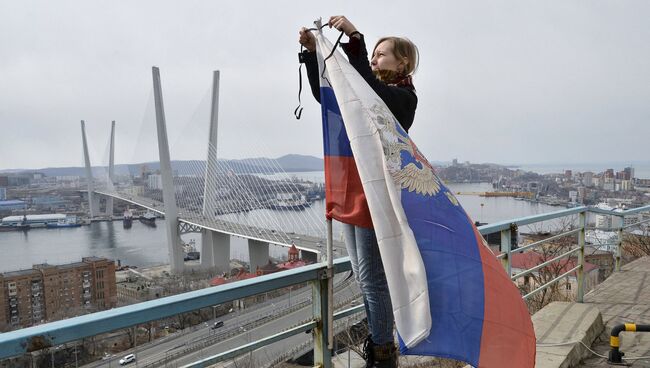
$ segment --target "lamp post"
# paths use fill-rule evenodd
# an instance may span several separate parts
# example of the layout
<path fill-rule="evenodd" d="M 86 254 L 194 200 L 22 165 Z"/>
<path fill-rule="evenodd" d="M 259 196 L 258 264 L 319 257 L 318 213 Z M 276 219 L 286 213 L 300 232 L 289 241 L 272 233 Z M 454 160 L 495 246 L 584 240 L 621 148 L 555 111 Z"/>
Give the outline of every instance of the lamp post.
<path fill-rule="evenodd" d="M 247 341 L 249 345 L 251 342 L 251 336 L 250 331 L 245 328 L 243 327 L 244 326 L 240 327 L 240 330 L 246 333 L 247 337 Z M 248 366 L 251 367 L 253 366 L 253 354 L 252 356 L 253 351 L 252 348 L 249 352 L 249 359 Z"/>

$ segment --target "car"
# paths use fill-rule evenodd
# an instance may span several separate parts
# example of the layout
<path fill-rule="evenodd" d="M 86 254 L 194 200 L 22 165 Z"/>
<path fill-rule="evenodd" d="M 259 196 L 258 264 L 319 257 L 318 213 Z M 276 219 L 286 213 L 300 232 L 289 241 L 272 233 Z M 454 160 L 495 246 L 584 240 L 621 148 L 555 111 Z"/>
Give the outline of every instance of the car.
<path fill-rule="evenodd" d="M 213 330 L 218 328 L 223 327 L 224 324 L 223 321 L 218 321 L 214 323 L 212 327 Z"/>
<path fill-rule="evenodd" d="M 136 358 L 134 354 L 129 354 L 119 360 L 119 364 L 121 365 L 125 365 L 130 363 L 135 362 Z"/>

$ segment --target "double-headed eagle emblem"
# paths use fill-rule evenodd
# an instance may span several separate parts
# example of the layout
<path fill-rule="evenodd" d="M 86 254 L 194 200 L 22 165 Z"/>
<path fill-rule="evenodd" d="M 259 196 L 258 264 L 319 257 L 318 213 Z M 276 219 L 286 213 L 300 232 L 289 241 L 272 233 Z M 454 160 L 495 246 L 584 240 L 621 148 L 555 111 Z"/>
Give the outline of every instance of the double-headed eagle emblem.
<path fill-rule="evenodd" d="M 441 183 L 431 165 L 405 133 L 398 131 L 397 123 L 392 115 L 382 103 L 376 103 L 369 110 L 371 116 L 375 123 L 380 136 L 388 169 L 394 181 L 400 188 L 423 195 L 433 196 L 441 191 Z M 459 205 L 456 199 L 450 192 L 444 191 L 448 198 L 454 205 Z M 406 158 L 401 157 L 403 152 L 407 153 Z"/>

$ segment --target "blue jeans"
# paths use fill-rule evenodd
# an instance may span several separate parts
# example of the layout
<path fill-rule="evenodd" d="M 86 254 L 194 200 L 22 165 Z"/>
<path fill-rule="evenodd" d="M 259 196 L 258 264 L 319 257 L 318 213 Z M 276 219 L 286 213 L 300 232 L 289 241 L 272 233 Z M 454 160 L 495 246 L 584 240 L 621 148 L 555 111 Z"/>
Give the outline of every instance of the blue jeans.
<path fill-rule="evenodd" d="M 343 223 L 346 248 L 351 261 L 352 269 L 363 295 L 365 309 L 372 341 L 379 345 L 394 342 L 393 333 L 394 316 L 382 260 L 379 252 L 377 239 L 374 230 Z"/>

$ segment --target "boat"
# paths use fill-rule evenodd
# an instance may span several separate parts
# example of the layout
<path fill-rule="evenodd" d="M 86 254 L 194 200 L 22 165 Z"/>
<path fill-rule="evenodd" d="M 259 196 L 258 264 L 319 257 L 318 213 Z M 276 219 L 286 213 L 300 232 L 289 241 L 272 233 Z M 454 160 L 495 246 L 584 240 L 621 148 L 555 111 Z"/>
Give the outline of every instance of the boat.
<path fill-rule="evenodd" d="M 184 261 L 195 260 L 199 260 L 200 258 L 200 252 L 196 250 L 195 244 L 195 240 L 191 239 L 189 243 L 183 243 L 184 259 Z"/>
<path fill-rule="evenodd" d="M 148 212 L 139 217 L 139 221 L 144 224 L 151 227 L 156 227 L 156 222 L 155 224 L 156 216 L 153 212 Z"/>
<path fill-rule="evenodd" d="M 128 229 L 132 227 L 133 215 L 131 210 L 127 208 L 124 212 L 123 217 L 123 227 L 124 229 Z"/>
<path fill-rule="evenodd" d="M 303 210 L 311 205 L 306 199 L 305 195 L 295 195 L 291 193 L 277 193 L 274 201 L 269 204 L 269 208 L 275 210 L 291 210 L 298 211 Z"/>
<path fill-rule="evenodd" d="M 67 216 L 63 219 L 59 219 L 58 221 L 54 222 L 48 222 L 45 224 L 47 229 L 48 228 L 70 228 L 79 227 L 82 225 L 77 220 L 76 216 Z"/>

